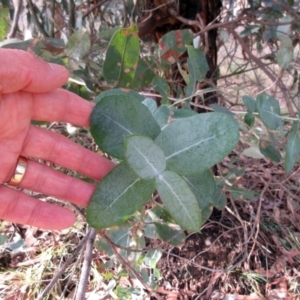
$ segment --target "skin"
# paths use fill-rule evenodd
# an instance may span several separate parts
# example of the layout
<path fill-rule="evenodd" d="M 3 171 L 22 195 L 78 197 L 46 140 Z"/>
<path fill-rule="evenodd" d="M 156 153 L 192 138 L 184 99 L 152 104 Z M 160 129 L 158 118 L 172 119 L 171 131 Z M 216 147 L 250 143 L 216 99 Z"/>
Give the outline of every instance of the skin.
<path fill-rule="evenodd" d="M 76 219 L 74 213 L 68 209 L 33 198 L 22 192 L 3 184 L 11 179 L 14 173 L 19 156 L 41 159 L 80 173 L 96 180 L 101 180 L 114 166 L 112 162 L 78 145 L 59 134 L 31 125 L 31 120 L 44 121 L 61 121 L 84 127 L 89 127 L 89 119 L 94 104 L 87 101 L 72 93 L 59 88 L 68 80 L 69 75 L 67 70 L 61 66 L 47 63 L 39 59 L 30 53 L 17 50 L 5 49 L 0 49 L 0 184 L 0 219 L 47 229 L 63 229 L 72 226 Z M 86 207 L 95 189 L 95 185 L 80 180 L 61 173 L 43 164 L 29 160 L 25 175 L 19 186 L 28 190 L 38 192 Z"/>

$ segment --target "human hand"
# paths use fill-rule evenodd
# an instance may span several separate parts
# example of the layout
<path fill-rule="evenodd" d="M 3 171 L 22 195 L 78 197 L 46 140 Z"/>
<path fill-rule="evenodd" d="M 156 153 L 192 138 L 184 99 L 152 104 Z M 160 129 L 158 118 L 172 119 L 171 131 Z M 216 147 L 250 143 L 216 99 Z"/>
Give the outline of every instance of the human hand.
<path fill-rule="evenodd" d="M 59 134 L 31 125 L 31 120 L 44 121 L 62 121 L 85 127 L 89 127 L 89 118 L 94 104 L 82 99 L 78 96 L 60 88 L 67 80 L 69 75 L 67 70 L 62 66 L 46 63 L 28 52 L 6 49 L 0 49 L 0 201 L 0 219 L 50 229 L 61 229 L 69 227 L 75 222 L 75 216 L 73 212 L 65 208 L 41 201 L 1 183 L 9 182 L 15 172 L 17 162 L 20 156 L 40 159 L 52 162 L 65 168 L 76 171 L 86 176 L 100 181 L 114 166 L 112 162 L 78 145 Z M 63 174 L 35 161 L 28 159 L 26 172 L 21 182 L 18 186 L 22 188 L 58 198 L 83 206 L 87 205 L 96 185 L 94 185 Z"/>

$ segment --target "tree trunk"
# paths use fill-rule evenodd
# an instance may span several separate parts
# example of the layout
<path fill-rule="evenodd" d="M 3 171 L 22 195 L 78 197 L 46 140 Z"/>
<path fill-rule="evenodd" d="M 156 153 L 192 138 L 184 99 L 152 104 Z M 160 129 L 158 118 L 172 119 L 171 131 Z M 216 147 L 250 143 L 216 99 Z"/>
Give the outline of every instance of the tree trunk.
<path fill-rule="evenodd" d="M 201 26 L 205 27 L 210 23 L 217 20 L 220 13 L 221 5 L 221 0 L 179 0 L 179 8 L 175 3 L 171 3 L 167 0 L 146 0 L 145 5 L 143 9 L 151 12 L 144 16 L 142 20 L 138 24 L 140 37 L 149 36 L 156 42 L 166 33 L 173 30 L 188 28 L 192 29 L 195 33 L 199 32 L 199 26 L 195 25 L 195 22 L 189 22 L 194 21 L 200 22 Z M 212 86 L 217 85 L 217 28 L 204 33 L 200 35 L 206 57 L 209 66 L 209 70 L 206 77 L 208 79 L 213 83 Z M 217 97 L 215 93 L 205 94 L 205 105 L 217 102 Z M 204 88 L 210 87 L 210 84 L 206 84 Z"/>

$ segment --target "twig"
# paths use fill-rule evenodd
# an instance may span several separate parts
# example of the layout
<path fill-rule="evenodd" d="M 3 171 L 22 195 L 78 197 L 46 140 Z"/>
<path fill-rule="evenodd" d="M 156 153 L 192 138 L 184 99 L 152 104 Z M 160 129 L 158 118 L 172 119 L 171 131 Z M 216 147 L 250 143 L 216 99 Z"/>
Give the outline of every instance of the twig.
<path fill-rule="evenodd" d="M 85 295 L 86 289 L 88 282 L 90 270 L 91 269 L 92 255 L 95 238 L 97 233 L 96 229 L 92 228 L 89 233 L 85 251 L 83 264 L 80 277 L 79 282 L 77 286 L 76 300 L 80 300 L 85 299 Z"/>
<path fill-rule="evenodd" d="M 68 24 L 69 34 L 70 35 L 74 32 L 75 24 L 75 5 L 73 0 L 69 0 L 68 2 L 69 6 L 69 20 Z"/>
<path fill-rule="evenodd" d="M 259 58 L 258 58 L 252 53 L 243 40 L 234 30 L 230 29 L 229 30 L 229 31 L 240 44 L 244 51 L 247 53 L 248 57 L 252 59 L 262 70 L 271 80 L 272 82 L 276 82 L 277 81 L 275 77 L 273 75 L 265 66 Z M 276 85 L 278 85 L 278 86 L 283 94 L 283 96 L 285 100 L 289 114 L 291 117 L 295 117 L 296 115 L 291 105 L 291 104 L 288 93 L 287 94 L 286 88 L 280 80 L 279 80 Z"/>
<path fill-rule="evenodd" d="M 100 234 L 102 238 L 104 238 L 117 258 L 121 261 L 122 265 L 134 276 L 137 278 L 144 287 L 145 289 L 149 291 L 151 296 L 155 297 L 159 300 L 162 300 L 162 298 L 155 292 L 153 290 L 147 283 L 145 283 L 141 275 L 133 269 L 129 263 L 122 257 L 116 249 L 114 245 L 111 241 L 106 235 L 103 231 L 99 231 L 99 235 Z"/>
<path fill-rule="evenodd" d="M 89 234 L 88 232 L 86 235 L 80 242 L 76 248 L 73 252 L 71 256 L 68 258 L 59 271 L 52 279 L 45 289 L 44 290 L 39 296 L 37 299 L 38 300 L 43 300 L 43 299 L 48 293 L 56 283 L 65 271 L 70 264 L 75 260 L 77 255 L 82 249 L 87 241 Z"/>
<path fill-rule="evenodd" d="M 30 11 L 35 23 L 38 28 L 38 29 L 43 36 L 44 38 L 49 37 L 48 33 L 44 30 L 43 26 L 41 25 L 35 12 L 34 4 L 33 4 L 31 0 L 27 0 L 29 8 Z"/>
<path fill-rule="evenodd" d="M 260 221 L 261 209 L 263 198 L 264 195 L 269 185 L 270 184 L 266 183 L 260 195 L 259 199 L 259 203 L 254 222 L 254 227 L 256 227 L 256 230 L 255 235 L 253 239 L 253 244 L 250 251 L 249 250 L 248 258 L 248 263 L 249 261 L 255 246 L 257 243 L 257 238 L 259 233 L 260 227 Z M 253 236 L 252 232 L 250 236 L 250 237 Z"/>
<path fill-rule="evenodd" d="M 18 23 L 21 11 L 22 5 L 22 0 L 15 0 L 14 2 L 15 10 L 13 20 L 10 31 L 7 36 L 8 39 L 14 38 L 17 32 L 18 27 Z"/>
<path fill-rule="evenodd" d="M 86 18 L 93 10 L 99 7 L 108 1 L 109 0 L 103 0 L 101 1 L 95 5 L 90 9 L 83 15 L 82 19 Z"/>

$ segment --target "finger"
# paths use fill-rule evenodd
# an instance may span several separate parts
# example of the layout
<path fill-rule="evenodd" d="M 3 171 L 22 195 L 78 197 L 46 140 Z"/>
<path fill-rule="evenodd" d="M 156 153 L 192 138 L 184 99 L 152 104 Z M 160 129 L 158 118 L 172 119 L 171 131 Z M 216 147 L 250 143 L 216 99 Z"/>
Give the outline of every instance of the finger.
<path fill-rule="evenodd" d="M 28 163 L 25 175 L 20 185 L 20 187 L 33 191 L 71 202 L 77 204 L 81 206 L 87 206 L 88 203 L 95 189 L 95 185 L 67 175 L 54 170 L 51 168 L 37 162 L 29 160 Z"/>
<path fill-rule="evenodd" d="M 76 219 L 76 218 L 73 212 L 65 208 L 35 199 L 21 192 L 2 185 L 0 188 L 0 218 L 12 222 L 26 224 L 47 229 L 56 230 L 67 228 L 73 225 Z"/>
<path fill-rule="evenodd" d="M 33 110 L 32 119 L 40 121 L 47 121 L 51 122 L 56 121 L 61 121 L 70 123 L 76 125 L 87 127 L 89 127 L 89 121 L 92 110 L 95 104 L 84 99 L 66 90 L 60 89 L 47 93 L 39 94 L 33 94 L 32 97 Z"/>
<path fill-rule="evenodd" d="M 0 48 L 0 93 L 10 93 L 22 90 L 35 93 L 38 93 L 50 91 L 63 85 L 67 80 L 69 76 L 68 71 L 63 66 L 48 63 L 38 58 L 31 53 L 19 50 L 8 49 Z"/>
<path fill-rule="evenodd" d="M 76 144 L 60 134 L 49 131 L 39 127 L 31 126 L 28 133 L 21 155 L 28 157 L 37 158 L 52 162 L 68 169 L 76 171 L 88 177 L 98 180 L 102 179 L 114 166 L 113 162 L 93 152 L 84 148 L 80 145 Z"/>

